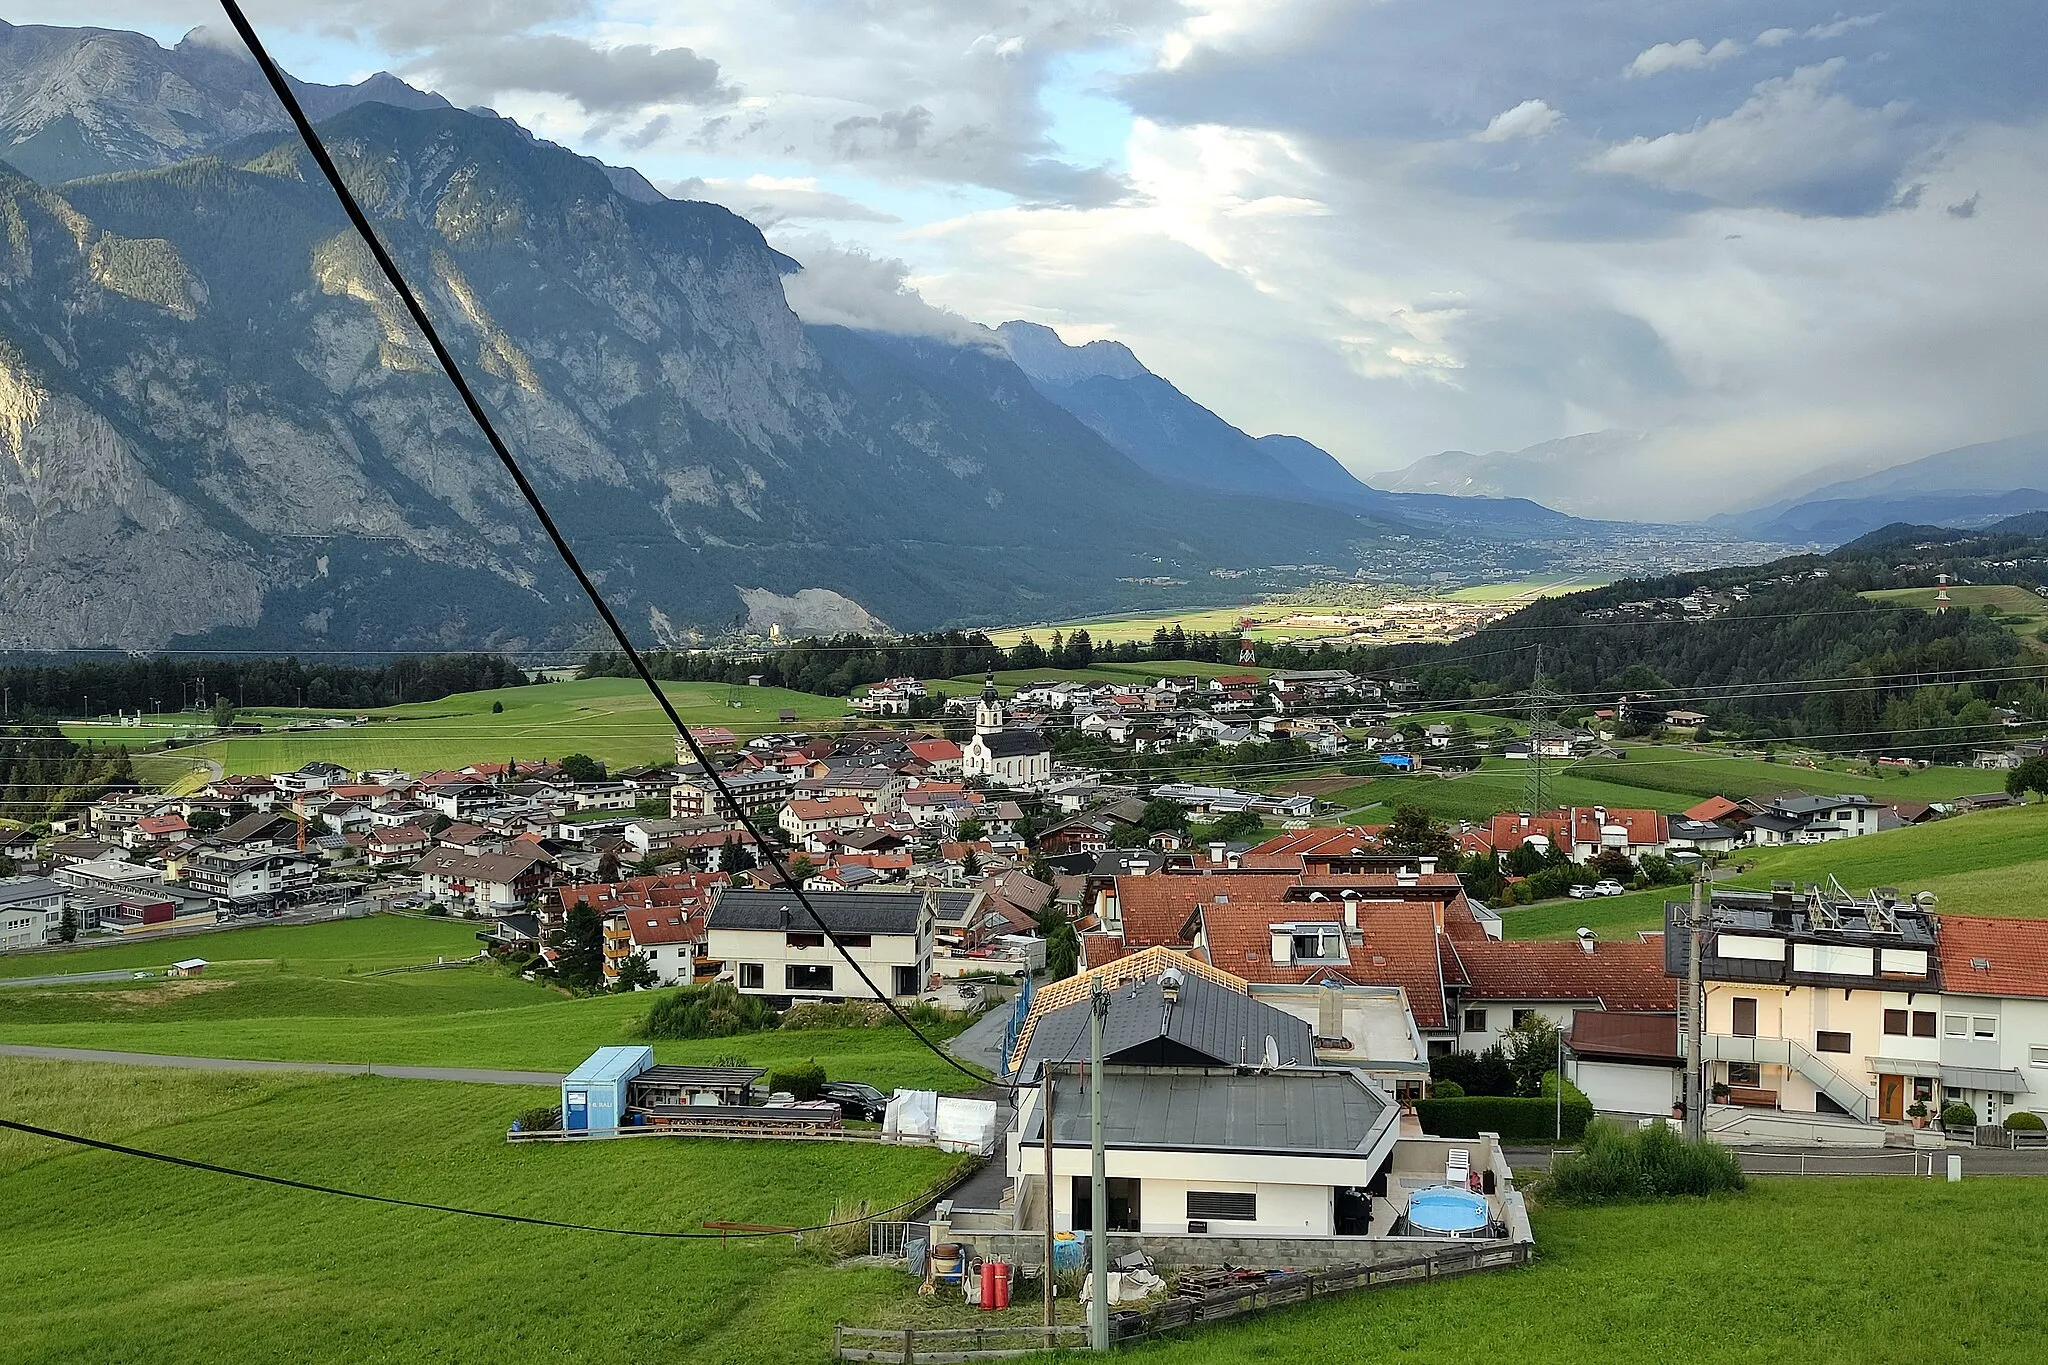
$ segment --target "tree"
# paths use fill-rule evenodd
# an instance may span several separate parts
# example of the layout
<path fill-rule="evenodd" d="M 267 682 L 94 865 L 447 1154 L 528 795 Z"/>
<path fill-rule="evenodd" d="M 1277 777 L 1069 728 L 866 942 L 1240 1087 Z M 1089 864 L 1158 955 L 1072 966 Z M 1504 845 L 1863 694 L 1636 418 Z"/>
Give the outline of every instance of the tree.
<path fill-rule="evenodd" d="M 0 854 L 0 879 L 10 878 L 19 874 L 19 864 L 13 858 L 5 854 Z"/>
<path fill-rule="evenodd" d="M 1404 805 L 1396 808 L 1394 819 L 1380 837 L 1381 845 L 1392 851 L 1423 856 L 1434 856 L 1448 867 L 1458 857 L 1458 840 L 1446 824 L 1431 817 L 1428 811 L 1420 807 Z"/>
<path fill-rule="evenodd" d="M 1167 798 L 1154 798 L 1147 802 L 1139 823 L 1146 832 L 1178 831 L 1185 832 L 1189 829 L 1188 809 L 1183 803 Z"/>
<path fill-rule="evenodd" d="M 603 763 L 583 754 L 571 754 L 563 758 L 559 765 L 565 777 L 577 784 L 599 783 L 606 779 L 606 769 Z"/>
<path fill-rule="evenodd" d="M 1235 842 L 1253 838 L 1263 832 L 1263 821 L 1256 812 L 1247 810 L 1226 813 L 1208 827 L 1208 839 L 1228 842 Z"/>
<path fill-rule="evenodd" d="M 59 940 L 65 943 L 75 942 L 79 932 L 79 918 L 75 909 L 67 905 L 62 912 L 60 919 Z M 0 862 L 6 862 L 4 858 Z"/>
<path fill-rule="evenodd" d="M 1481 848 L 1462 860 L 1458 869 L 1461 880 L 1467 893 L 1480 901 L 1489 903 L 1498 899 L 1505 885 L 1498 859 L 1492 851 Z"/>
<path fill-rule="evenodd" d="M 204 808 L 194 810 L 188 818 L 188 825 L 195 834 L 209 835 L 224 827 L 227 822 L 226 817 L 220 812 Z"/>
<path fill-rule="evenodd" d="M 212 722 L 216 730 L 225 730 L 232 726 L 237 716 L 237 709 L 228 697 L 217 694 L 212 707 Z"/>
<path fill-rule="evenodd" d="M 1055 907 L 1048 909 L 1046 919 L 1040 923 L 1046 942 L 1046 971 L 1049 980 L 1063 980 L 1073 976 L 1077 972 L 1080 947 L 1079 937 L 1071 921 L 1064 911 Z"/>
<path fill-rule="evenodd" d="M 446 830 L 454 821 L 444 813 L 436 813 L 428 822 L 426 829 L 430 835 L 437 835 Z"/>
<path fill-rule="evenodd" d="M 491 708 L 492 714 L 502 714 L 505 709 L 501 700 L 494 700 Z"/>
<path fill-rule="evenodd" d="M 2005 785 L 2006 792 L 2016 799 L 2023 800 L 2029 792 L 2048 797 L 2048 756 L 2037 756 L 2025 759 L 2008 773 Z"/>
<path fill-rule="evenodd" d="M 1477 1054 L 1461 1051 L 1431 1057 L 1428 1063 L 1432 1082 L 1454 1082 L 1469 1096 L 1507 1096 L 1514 1093 L 1515 1081 L 1502 1048 L 1496 1044 Z"/>
<path fill-rule="evenodd" d="M 981 868 L 978 854 L 975 849 L 969 848 L 962 861 L 962 872 L 964 877 L 969 880 L 973 880 L 980 875 Z"/>
<path fill-rule="evenodd" d="M 1500 1046 L 1514 1081 L 1515 1093 L 1528 1098 L 1542 1094 L 1542 1080 L 1545 1073 L 1556 1069 L 1559 1055 L 1559 1030 L 1548 1018 L 1531 1010 L 1522 1022 L 1501 1036 Z"/>
<path fill-rule="evenodd" d="M 579 899 L 569 911 L 564 929 L 557 940 L 558 954 L 555 969 L 556 976 L 566 984 L 582 990 L 592 990 L 601 982 L 603 963 L 603 933 L 601 921 L 586 899 Z"/>
<path fill-rule="evenodd" d="M 816 865 L 809 856 L 803 853 L 798 853 L 786 863 L 790 883 L 800 886 L 817 872 Z"/>
<path fill-rule="evenodd" d="M 602 883 L 615 883 L 621 880 L 620 862 L 616 851 L 608 849 L 599 858 L 596 869 L 597 879 Z"/>
<path fill-rule="evenodd" d="M 1590 869 L 1601 878 L 1627 882 L 1635 877 L 1636 867 L 1625 851 L 1617 848 L 1604 848 L 1589 863 Z"/>
<path fill-rule="evenodd" d="M 970 817 L 961 821 L 957 828 L 958 837 L 964 841 L 972 842 L 980 840 L 986 836 L 986 826 L 984 821 L 977 817 Z"/>
<path fill-rule="evenodd" d="M 617 973 L 615 989 L 623 993 L 638 990 L 656 988 L 660 983 L 656 971 L 644 954 L 636 952 L 631 954 L 620 963 Z"/>

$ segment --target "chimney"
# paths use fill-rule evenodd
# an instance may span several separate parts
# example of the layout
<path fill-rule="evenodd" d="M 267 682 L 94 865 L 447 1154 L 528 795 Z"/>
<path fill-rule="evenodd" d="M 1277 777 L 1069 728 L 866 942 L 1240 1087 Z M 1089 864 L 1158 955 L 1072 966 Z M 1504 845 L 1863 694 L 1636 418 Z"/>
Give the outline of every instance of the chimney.
<path fill-rule="evenodd" d="M 1276 926 L 1271 931 L 1271 959 L 1277 965 L 1291 965 L 1292 934 L 1287 929 Z"/>
<path fill-rule="evenodd" d="M 1396 870 L 1396 885 L 1403 887 L 1415 887 L 1418 883 L 1418 875 L 1414 868 L 1409 866 L 1404 866 Z"/>
<path fill-rule="evenodd" d="M 1421 875 L 1433 875 L 1437 870 L 1438 859 L 1432 854 L 1418 858 L 1419 867 Z"/>
<path fill-rule="evenodd" d="M 1358 908 L 1355 900 L 1348 899 L 1343 902 L 1343 923 L 1347 931 L 1356 932 L 1358 928 Z"/>
<path fill-rule="evenodd" d="M 1321 988 L 1318 999 L 1318 1019 L 1316 1032 L 1317 1038 L 1334 1039 L 1343 1038 L 1344 1000 L 1341 990 L 1336 985 L 1326 982 Z"/>
<path fill-rule="evenodd" d="M 1225 863 L 1227 846 L 1225 842 L 1220 840 L 1210 841 L 1208 846 L 1210 862 L 1215 865 L 1221 865 Z"/>
<path fill-rule="evenodd" d="M 1446 931 L 1446 902 L 1440 898 L 1432 901 L 1433 920 L 1435 932 L 1439 936 L 1443 936 Z"/>
<path fill-rule="evenodd" d="M 1582 926 L 1576 930 L 1577 940 L 1581 951 L 1588 955 L 1594 955 L 1596 951 L 1596 937 L 1593 930 L 1588 927 Z"/>
<path fill-rule="evenodd" d="M 1528 812 L 1518 812 L 1519 824 L 1520 828 L 1527 828 L 1530 818 Z"/>

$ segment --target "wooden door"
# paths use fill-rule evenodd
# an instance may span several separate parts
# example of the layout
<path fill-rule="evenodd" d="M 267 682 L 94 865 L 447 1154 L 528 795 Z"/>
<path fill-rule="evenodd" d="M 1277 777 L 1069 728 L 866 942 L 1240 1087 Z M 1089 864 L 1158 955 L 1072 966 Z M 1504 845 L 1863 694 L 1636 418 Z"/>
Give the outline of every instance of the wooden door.
<path fill-rule="evenodd" d="M 1879 1118 L 1884 1121 L 1904 1121 L 1906 1079 L 1902 1076 L 1881 1074 L 1879 1078 Z"/>

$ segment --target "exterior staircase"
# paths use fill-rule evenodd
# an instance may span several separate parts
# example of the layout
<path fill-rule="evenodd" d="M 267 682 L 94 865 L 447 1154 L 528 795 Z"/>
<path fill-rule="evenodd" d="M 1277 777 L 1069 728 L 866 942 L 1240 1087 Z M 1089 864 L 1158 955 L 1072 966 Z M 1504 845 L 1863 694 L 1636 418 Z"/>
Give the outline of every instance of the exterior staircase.
<path fill-rule="evenodd" d="M 1844 1076 L 1797 1041 L 1776 1037 L 1751 1037 L 1708 1033 L 1702 1035 L 1702 1056 L 1709 1061 L 1767 1064 L 1787 1067 L 1804 1077 L 1852 1118 L 1865 1123 L 1870 1121 L 1870 1101 L 1864 1087 Z"/>

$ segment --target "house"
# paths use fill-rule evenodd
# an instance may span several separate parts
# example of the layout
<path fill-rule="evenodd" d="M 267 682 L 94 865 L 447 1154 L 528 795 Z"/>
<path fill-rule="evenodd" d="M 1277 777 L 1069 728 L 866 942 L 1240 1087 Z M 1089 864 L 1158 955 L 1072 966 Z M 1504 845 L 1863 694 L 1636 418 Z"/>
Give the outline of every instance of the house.
<path fill-rule="evenodd" d="M 960 746 L 948 738 L 913 740 L 907 746 L 910 754 L 936 776 L 951 777 L 962 775 L 963 752 Z"/>
<path fill-rule="evenodd" d="M 930 978 L 935 912 L 924 893 L 903 891 L 816 892 L 806 894 L 817 921 L 788 890 L 729 890 L 720 895 L 709 916 L 706 955 L 721 964 L 721 980 L 729 977 L 742 993 L 767 997 L 783 1008 L 798 1000 L 875 999 L 878 991 L 898 999 L 918 996 Z M 866 982 L 828 940 L 820 920 L 865 973 Z"/>
<path fill-rule="evenodd" d="M 819 836 L 828 832 L 857 828 L 868 823 L 868 810 L 857 797 L 844 796 L 819 799 L 793 799 L 784 808 L 778 818 L 778 825 L 792 841 L 813 852 L 824 852 Z"/>
<path fill-rule="evenodd" d="M 1969 1103 L 1982 1123 L 1997 1124 L 2017 1109 L 2048 1116 L 2048 919 L 2006 919 L 1943 915 L 1938 920 L 1942 1024 L 1938 1056 L 1941 1099 Z"/>
<path fill-rule="evenodd" d="M 213 836 L 213 841 L 223 846 L 257 849 L 296 845 L 302 826 L 299 820 L 280 812 L 256 811 L 225 826 Z"/>
<path fill-rule="evenodd" d="M 167 812 L 142 817 L 124 833 L 123 844 L 131 849 L 173 842 L 189 836 L 193 831 L 183 816 Z"/>
<path fill-rule="evenodd" d="M 1795 794 L 1764 799 L 1754 803 L 1756 808 L 1746 824 L 1750 846 L 1820 843 L 1898 827 L 1903 822 L 1880 801 L 1860 794 L 1813 796 Z"/>
<path fill-rule="evenodd" d="M 1744 844 L 1746 836 L 1742 830 L 1730 825 L 1690 820 L 1682 817 L 1673 817 L 1669 822 L 1668 848 L 1672 854 L 1687 853 L 1705 855 L 1726 853 Z"/>
<path fill-rule="evenodd" d="M 604 976 L 607 984 L 617 984 L 621 966 L 628 957 L 638 955 L 653 969 L 656 986 L 687 985 L 694 981 L 694 964 L 704 941 L 705 926 L 703 905 L 668 904 L 617 909 L 606 919 L 604 930 Z"/>
<path fill-rule="evenodd" d="M 66 888 L 43 877 L 0 879 L 0 952 L 39 947 L 60 941 L 66 900 Z"/>
<path fill-rule="evenodd" d="M 196 957 L 181 960 L 173 963 L 168 970 L 168 975 L 175 978 L 187 978 L 201 976 L 209 963 L 206 959 Z"/>
<path fill-rule="evenodd" d="M 364 847 L 366 860 L 372 868 L 396 867 L 414 861 L 427 850 L 434 840 L 424 829 L 411 825 L 375 828 L 368 832 Z"/>
<path fill-rule="evenodd" d="M 1666 712 L 1664 718 L 1665 724 L 1674 727 L 1696 729 L 1707 724 L 1708 718 L 1705 713 L 1682 709 L 1675 709 Z"/>
<path fill-rule="evenodd" d="M 522 848 L 506 852 L 474 854 L 438 847 L 429 850 L 410 870 L 420 878 L 421 893 L 430 899 L 486 916 L 522 910 L 544 885 L 551 859 L 538 849 Z"/>
<path fill-rule="evenodd" d="M 1572 941 L 1461 939 L 1448 944 L 1462 978 L 1462 987 L 1455 990 L 1456 1051 L 1480 1052 L 1500 1041 L 1501 1035 L 1537 1017 L 1561 1028 L 1568 1027 L 1576 1016 L 1599 1012 L 1623 1014 L 1669 1014 L 1676 1009 L 1677 990 L 1665 974 L 1665 956 L 1661 938 L 1653 934 L 1601 941 L 1588 929 Z M 1668 1110 L 1667 1102 L 1653 1112 Z"/>
<path fill-rule="evenodd" d="M 196 853 L 186 864 L 183 881 L 194 891 L 211 897 L 218 908 L 228 911 L 271 906 L 283 898 L 311 890 L 319 874 L 317 861 L 288 852 L 271 849 L 223 848 Z"/>
<path fill-rule="evenodd" d="M 732 801 L 748 818 L 776 811 L 788 798 L 792 784 L 788 774 L 772 769 L 737 771 L 721 774 Z M 713 780 L 701 773 L 685 778 L 670 789 L 670 815 L 677 819 L 731 816 L 730 808 L 718 792 Z"/>

